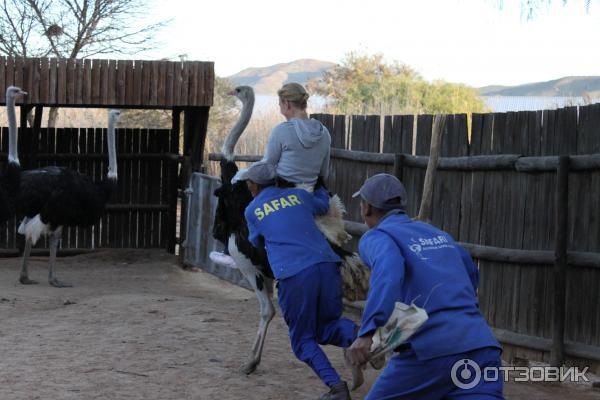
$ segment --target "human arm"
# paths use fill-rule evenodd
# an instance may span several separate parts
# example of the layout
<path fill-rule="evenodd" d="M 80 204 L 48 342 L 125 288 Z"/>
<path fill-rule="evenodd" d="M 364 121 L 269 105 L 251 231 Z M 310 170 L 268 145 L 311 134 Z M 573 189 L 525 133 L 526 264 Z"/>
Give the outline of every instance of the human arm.
<path fill-rule="evenodd" d="M 374 230 L 364 236 L 359 245 L 361 257 L 371 270 L 370 290 L 362 319 L 362 324 L 357 337 L 350 349 L 353 364 L 359 366 L 367 363 L 372 343 L 372 337 L 376 329 L 384 325 L 389 319 L 393 311 L 396 301 L 400 301 L 401 288 L 403 283 L 405 266 L 404 259 L 398 247 L 387 234 Z"/>
<path fill-rule="evenodd" d="M 396 302 L 401 300 L 405 271 L 405 260 L 399 248 L 391 237 L 386 233 L 376 230 L 372 230 L 366 234 L 360 242 L 359 247 L 361 258 L 371 270 L 370 287 L 362 318 L 362 322 L 358 337 L 373 333 L 377 328 L 386 324 L 394 309 Z"/>
<path fill-rule="evenodd" d="M 329 194 L 327 190 L 322 187 L 320 187 L 311 194 L 304 190 L 298 188 L 298 193 L 299 193 L 304 203 L 310 207 L 312 211 L 313 215 L 325 215 L 329 210 Z"/>
<path fill-rule="evenodd" d="M 264 238 L 261 234 L 257 224 L 255 218 L 248 206 L 245 211 L 245 216 L 246 222 L 248 229 L 248 239 L 253 246 L 257 248 L 264 248 Z"/>

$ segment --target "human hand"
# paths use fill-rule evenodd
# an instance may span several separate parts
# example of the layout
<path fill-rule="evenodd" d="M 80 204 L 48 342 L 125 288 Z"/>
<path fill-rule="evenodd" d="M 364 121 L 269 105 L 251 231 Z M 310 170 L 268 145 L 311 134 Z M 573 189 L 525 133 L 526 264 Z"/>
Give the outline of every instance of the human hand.
<path fill-rule="evenodd" d="M 372 342 L 372 335 L 365 335 L 356 339 L 350 347 L 350 352 L 353 365 L 357 366 L 361 366 L 365 364 L 368 360 L 369 355 Z"/>

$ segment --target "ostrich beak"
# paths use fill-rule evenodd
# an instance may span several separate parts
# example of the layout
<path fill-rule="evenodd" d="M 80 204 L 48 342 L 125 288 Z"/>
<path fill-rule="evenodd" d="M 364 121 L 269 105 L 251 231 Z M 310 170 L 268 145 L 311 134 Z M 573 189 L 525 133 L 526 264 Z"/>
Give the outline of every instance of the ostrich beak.
<path fill-rule="evenodd" d="M 228 91 L 228 95 L 234 96 L 236 95 L 236 91 L 234 90 L 233 90 L 229 92 Z"/>
<path fill-rule="evenodd" d="M 21 90 L 17 93 L 18 95 L 27 96 L 28 94 L 28 93 L 22 90 Z"/>

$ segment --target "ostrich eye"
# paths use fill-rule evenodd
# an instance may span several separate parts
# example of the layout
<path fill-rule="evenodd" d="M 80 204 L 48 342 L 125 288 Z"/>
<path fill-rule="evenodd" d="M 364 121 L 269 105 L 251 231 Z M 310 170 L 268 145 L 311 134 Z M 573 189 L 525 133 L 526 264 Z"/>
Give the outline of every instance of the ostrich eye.
<path fill-rule="evenodd" d="M 240 90 L 241 89 L 237 88 L 235 89 L 237 93 L 240 93 Z"/>

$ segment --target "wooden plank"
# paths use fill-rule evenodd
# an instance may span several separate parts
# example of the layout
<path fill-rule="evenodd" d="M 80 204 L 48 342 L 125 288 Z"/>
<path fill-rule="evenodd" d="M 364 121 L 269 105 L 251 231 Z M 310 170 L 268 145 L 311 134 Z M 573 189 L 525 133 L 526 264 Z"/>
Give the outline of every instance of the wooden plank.
<path fill-rule="evenodd" d="M 189 76 L 189 63 L 183 63 L 181 74 L 181 81 L 180 100 L 178 105 L 188 105 L 188 101 L 189 83 L 190 85 Z"/>
<path fill-rule="evenodd" d="M 92 79 L 92 63 L 90 59 L 85 59 L 83 64 L 82 87 L 82 104 L 93 104 L 92 93 L 93 82 Z"/>
<path fill-rule="evenodd" d="M 91 236 L 91 232 L 93 227 L 83 229 L 77 229 L 77 246 L 81 248 L 92 249 Z M 87 154 L 87 131 L 84 127 L 77 130 L 77 141 L 76 145 L 77 149 L 76 152 L 79 154 Z M 78 164 L 78 168 L 79 172 L 88 176 L 91 176 L 89 172 L 88 165 L 88 161 L 80 161 Z M 83 80 L 80 80 L 79 86 L 83 89 Z M 82 74 L 83 77 L 83 68 L 81 68 Z M 81 67 L 83 67 L 83 63 L 81 63 Z"/>
<path fill-rule="evenodd" d="M 58 59 L 57 84 L 57 96 L 56 103 L 64 106 L 67 102 L 66 92 L 67 90 L 67 59 Z"/>
<path fill-rule="evenodd" d="M 83 97 L 84 75 L 84 61 L 81 59 L 77 59 L 75 62 L 75 85 L 74 100 L 74 104 L 80 105 L 83 104 Z"/>
<path fill-rule="evenodd" d="M 215 79 L 214 62 L 205 62 L 205 73 L 206 79 L 204 87 L 204 100 L 202 106 L 213 106 L 214 93 Z"/>
<path fill-rule="evenodd" d="M 161 190 L 160 203 L 170 207 L 169 182 L 168 176 L 169 174 L 169 166 L 170 162 L 166 160 L 161 160 Z M 167 249 L 169 234 L 169 211 L 164 212 L 160 212 L 160 236 L 159 247 Z M 166 153 L 170 151 L 170 130 L 159 130 L 159 140 L 158 144 L 160 152 Z"/>
<path fill-rule="evenodd" d="M 346 147 L 346 119 L 344 115 L 334 115 L 334 130 L 332 133 L 332 147 L 335 147 L 345 149 Z"/>
<path fill-rule="evenodd" d="M 15 57 L 14 68 L 14 81 L 13 81 L 15 86 L 22 87 L 24 82 L 23 75 L 23 58 L 21 57 Z"/>
<path fill-rule="evenodd" d="M 140 212 L 138 222 L 139 225 L 138 230 L 138 246 L 141 248 L 149 247 L 150 242 L 148 233 L 150 224 L 149 223 L 148 212 Z M 148 143 L 149 133 L 148 129 L 142 129 L 140 137 L 140 153 L 143 154 L 149 151 Z M 148 182 L 150 177 L 149 170 L 149 161 L 140 161 L 140 182 Z M 140 202 L 147 202 L 148 199 L 149 185 L 139 183 L 139 198 Z"/>
<path fill-rule="evenodd" d="M 100 100 L 99 104 L 104 105 L 109 105 L 109 75 L 110 73 L 109 60 L 104 60 L 100 60 Z"/>
<path fill-rule="evenodd" d="M 174 62 L 174 74 L 173 93 L 173 97 L 172 101 L 173 105 L 180 105 L 181 103 L 182 77 L 182 62 Z"/>
<path fill-rule="evenodd" d="M 167 105 L 166 101 L 167 79 L 167 73 L 168 61 L 159 61 L 158 64 L 158 81 L 157 104 L 165 107 Z"/>
<path fill-rule="evenodd" d="M 365 120 L 364 116 L 360 115 L 351 115 L 351 133 L 350 150 L 357 150 L 366 151 L 365 140 L 364 138 L 366 134 L 365 131 Z"/>
<path fill-rule="evenodd" d="M 8 86 L 15 85 L 15 75 L 14 77 L 15 62 L 14 58 L 10 57 L 9 56 L 6 60 L 5 73 L 5 85 Z M 5 97 L 5 93 L 1 95 Z"/>
<path fill-rule="evenodd" d="M 173 93 L 175 81 L 175 71 L 176 63 L 172 62 L 166 62 L 166 76 L 164 92 L 164 100 L 163 104 L 166 106 L 173 106 Z"/>
<path fill-rule="evenodd" d="M 124 84 L 125 86 L 123 92 L 123 104 L 125 105 L 134 104 L 134 83 L 135 85 L 134 76 L 134 66 L 132 60 L 125 60 L 125 75 Z"/>
<path fill-rule="evenodd" d="M 39 102 L 44 104 L 48 104 L 49 100 L 49 84 L 48 86 L 49 78 L 49 62 L 48 58 L 40 58 L 40 71 L 39 94 Z"/>
<path fill-rule="evenodd" d="M 561 156 L 557 173 L 555 221 L 556 228 L 555 246 L 556 260 L 554 266 L 554 295 L 552 321 L 553 333 L 553 337 L 551 356 L 551 365 L 558 367 L 563 366 L 564 356 L 564 336 L 565 330 L 566 296 L 567 260 L 568 196 L 569 184 L 569 156 Z"/>
<path fill-rule="evenodd" d="M 149 105 L 158 105 L 158 91 L 159 77 L 158 62 L 150 62 L 151 71 L 150 80 L 150 86 Z"/>
<path fill-rule="evenodd" d="M 129 185 L 131 189 L 131 203 L 141 203 L 140 192 L 140 188 L 142 184 L 140 174 L 140 160 L 132 160 L 131 167 L 131 181 Z M 139 232 L 138 228 L 140 213 L 136 211 L 131 213 L 132 218 L 131 225 L 130 234 L 131 246 L 137 248 L 142 247 L 139 241 Z M 133 129 L 132 134 L 132 153 L 139 154 L 141 153 L 140 146 L 140 138 L 141 134 L 140 129 Z"/>
<path fill-rule="evenodd" d="M 58 86 L 57 88 L 58 81 L 58 60 L 55 58 L 49 58 L 48 85 L 48 104 L 52 105 L 57 103 L 57 99 Z"/>
<path fill-rule="evenodd" d="M 144 85 L 143 87 L 144 79 L 144 62 L 140 60 L 136 60 L 134 68 L 134 81 L 133 96 L 133 100 L 131 104 L 140 104 L 142 97 L 146 98 L 147 94 L 144 94 Z"/>
<path fill-rule="evenodd" d="M 30 58 L 29 61 L 28 80 L 31 87 L 28 98 L 31 104 L 36 104 L 40 103 L 40 95 L 41 73 L 41 66 L 39 58 Z"/>
<path fill-rule="evenodd" d="M 66 104 L 74 104 L 76 96 L 76 89 L 75 91 L 76 84 L 75 79 L 76 81 L 75 65 L 76 63 L 74 59 L 67 59 L 66 86 Z"/>
<path fill-rule="evenodd" d="M 115 104 L 121 105 L 125 104 L 126 92 L 126 60 L 118 60 L 116 67 L 117 68 L 116 73 L 116 87 L 115 100 Z"/>
<path fill-rule="evenodd" d="M 106 85 L 108 90 L 107 95 L 107 104 L 113 106 L 117 103 L 117 65 L 116 60 L 108 60 L 108 78 L 104 85 Z"/>
<path fill-rule="evenodd" d="M 188 95 L 186 99 L 186 105 L 194 104 L 197 93 L 198 87 L 198 82 L 199 64 L 195 62 L 190 64 L 189 69 L 189 78 Z"/>

